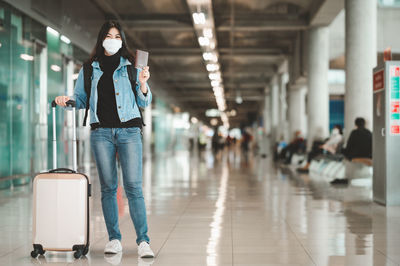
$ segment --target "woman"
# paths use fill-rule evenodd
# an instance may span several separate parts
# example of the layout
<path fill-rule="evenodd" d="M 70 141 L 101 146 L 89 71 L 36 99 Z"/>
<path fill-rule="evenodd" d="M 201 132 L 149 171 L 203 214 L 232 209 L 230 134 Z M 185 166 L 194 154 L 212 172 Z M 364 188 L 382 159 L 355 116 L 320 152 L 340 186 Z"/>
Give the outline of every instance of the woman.
<path fill-rule="evenodd" d="M 336 153 L 338 148 L 341 148 L 341 146 L 343 143 L 343 133 L 341 125 L 335 125 L 333 129 L 330 137 L 329 140 L 324 143 L 321 147 L 322 149 L 327 151 L 332 154 L 334 154 Z"/>
<path fill-rule="evenodd" d="M 103 251 L 108 254 L 116 254 L 122 251 L 121 238 L 118 221 L 118 208 L 116 195 L 118 184 L 116 161 L 117 151 L 122 167 L 124 188 L 128 199 L 130 215 L 136 231 L 139 257 L 155 257 L 149 245 L 146 211 L 142 190 L 142 144 L 141 131 L 142 121 L 138 106 L 145 107 L 150 104 L 152 97 L 147 81 L 150 76 L 149 68 L 138 69 L 136 88 L 137 100 L 136 102 L 127 71 L 127 66 L 134 63 L 134 57 L 127 46 L 125 37 L 120 25 L 114 21 L 108 21 L 102 27 L 98 35 L 97 42 L 88 62 L 93 68 L 91 85 L 90 106 L 91 146 L 97 166 L 101 187 L 101 198 L 103 213 L 109 237 L 109 241 Z M 81 69 L 75 87 L 74 96 L 77 108 L 82 109 L 86 107 L 87 96 L 84 89 L 84 80 L 83 69 Z M 55 100 L 58 105 L 65 106 L 70 97 L 66 96 L 58 96 Z"/>

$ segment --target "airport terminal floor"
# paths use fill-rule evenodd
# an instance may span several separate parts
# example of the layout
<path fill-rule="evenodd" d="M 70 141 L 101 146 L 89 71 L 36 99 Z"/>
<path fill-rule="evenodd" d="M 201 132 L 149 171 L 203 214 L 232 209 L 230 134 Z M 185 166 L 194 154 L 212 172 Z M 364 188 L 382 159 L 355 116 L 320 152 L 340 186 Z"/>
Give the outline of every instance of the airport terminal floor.
<path fill-rule="evenodd" d="M 49 252 L 35 260 L 30 257 L 31 245 L 31 214 L 32 198 L 31 187 L 27 186 L 0 191 L 0 265 L 160 265 L 164 266 L 175 265 L 205 266 L 212 265 L 240 265 L 244 266 L 259 265 L 400 265 L 400 207 L 384 207 L 371 202 L 371 188 L 363 186 L 333 187 L 317 176 L 295 175 L 289 169 L 276 166 L 269 157 L 264 159 L 251 155 L 246 158 L 233 151 L 225 151 L 215 156 L 207 150 L 198 156 L 182 150 L 170 156 L 160 156 L 144 162 L 144 195 L 147 206 L 151 244 L 156 255 L 156 259 L 138 259 L 134 229 L 129 216 L 127 202 L 124 193 L 119 193 L 119 209 L 123 254 L 107 257 L 103 253 L 107 235 L 100 204 L 100 190 L 95 168 L 89 169 L 94 192 L 91 202 L 91 245 L 88 257 L 74 260 L 72 253 Z"/>

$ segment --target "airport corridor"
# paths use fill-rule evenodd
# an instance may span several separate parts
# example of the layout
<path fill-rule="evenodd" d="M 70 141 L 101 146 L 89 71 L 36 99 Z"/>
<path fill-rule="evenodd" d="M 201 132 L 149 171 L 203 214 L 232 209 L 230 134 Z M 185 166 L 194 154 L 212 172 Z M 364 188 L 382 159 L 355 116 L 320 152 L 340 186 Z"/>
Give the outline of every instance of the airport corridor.
<path fill-rule="evenodd" d="M 72 253 L 48 252 L 37 259 L 31 259 L 32 194 L 30 185 L 0 191 L 0 240 L 0 265 L 140 265 L 188 265 L 192 266 L 231 265 L 239 266 L 266 265 L 400 265 L 400 207 L 383 207 L 371 202 L 371 188 L 359 186 L 331 187 L 327 181 L 314 177 L 292 175 L 290 170 L 276 167 L 269 157 L 264 159 L 250 155 L 246 160 L 238 152 L 226 151 L 215 156 L 208 150 L 197 155 L 183 150 L 173 155 L 156 157 L 144 163 L 144 186 L 143 191 L 147 206 L 151 245 L 157 257 L 153 259 L 138 259 L 134 228 L 130 219 L 125 194 L 119 189 L 118 200 L 123 250 L 122 255 L 104 256 L 103 249 L 108 240 L 100 203 L 100 188 L 95 168 L 89 168 L 93 191 L 91 202 L 91 242 L 90 251 L 86 258 L 75 260 Z"/>

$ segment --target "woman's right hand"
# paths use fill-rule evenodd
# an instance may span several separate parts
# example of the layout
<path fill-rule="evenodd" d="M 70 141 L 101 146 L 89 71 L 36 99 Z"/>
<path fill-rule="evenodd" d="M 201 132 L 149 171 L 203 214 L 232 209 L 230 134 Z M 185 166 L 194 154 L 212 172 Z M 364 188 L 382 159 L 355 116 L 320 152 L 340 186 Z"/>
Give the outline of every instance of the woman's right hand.
<path fill-rule="evenodd" d="M 55 99 L 56 104 L 63 107 L 66 107 L 66 102 L 70 100 L 70 97 L 66 96 L 57 96 Z"/>

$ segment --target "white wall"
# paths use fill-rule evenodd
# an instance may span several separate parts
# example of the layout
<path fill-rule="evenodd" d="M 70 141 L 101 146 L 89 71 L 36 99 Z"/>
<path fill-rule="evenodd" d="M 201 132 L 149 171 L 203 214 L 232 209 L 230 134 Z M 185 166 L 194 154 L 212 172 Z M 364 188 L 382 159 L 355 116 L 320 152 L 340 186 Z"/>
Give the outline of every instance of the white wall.
<path fill-rule="evenodd" d="M 378 19 L 377 32 L 377 46 L 378 52 L 383 52 L 387 47 L 392 46 L 392 52 L 396 53 L 400 53 L 400 29 L 399 31 L 400 23 L 400 8 L 387 8 L 379 7 L 377 15 Z"/>
<path fill-rule="evenodd" d="M 391 46 L 392 52 L 396 53 L 400 53 L 400 8 L 390 7 L 392 8 L 384 7 L 378 7 L 377 18 L 377 48 L 378 52 L 382 53 L 387 47 Z M 334 59 L 345 54 L 345 10 L 342 10 L 334 20 L 329 27 L 330 35 L 330 52 L 329 50 L 330 59 Z"/>

